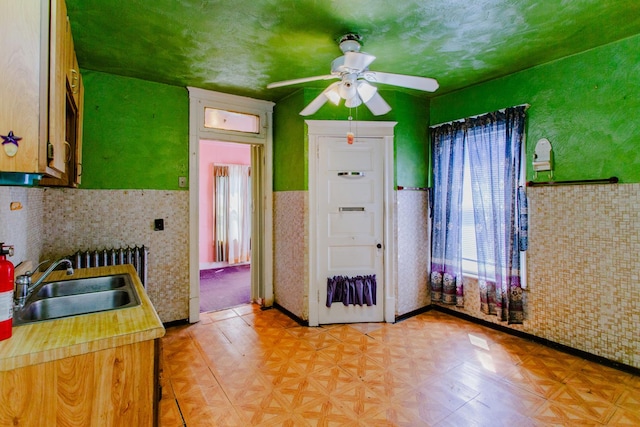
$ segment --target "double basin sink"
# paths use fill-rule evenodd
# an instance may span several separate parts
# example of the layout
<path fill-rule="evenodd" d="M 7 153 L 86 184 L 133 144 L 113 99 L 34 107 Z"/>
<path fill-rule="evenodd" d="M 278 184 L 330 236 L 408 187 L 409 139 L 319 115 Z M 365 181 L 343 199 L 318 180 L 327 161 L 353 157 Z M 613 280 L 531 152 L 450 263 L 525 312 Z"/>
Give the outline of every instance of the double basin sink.
<path fill-rule="evenodd" d="M 30 297 L 24 307 L 14 310 L 13 324 L 18 325 L 79 315 L 131 307 L 140 305 L 140 299 L 129 274 L 118 274 L 114 275 L 58 281 L 44 283 L 37 293 Z"/>

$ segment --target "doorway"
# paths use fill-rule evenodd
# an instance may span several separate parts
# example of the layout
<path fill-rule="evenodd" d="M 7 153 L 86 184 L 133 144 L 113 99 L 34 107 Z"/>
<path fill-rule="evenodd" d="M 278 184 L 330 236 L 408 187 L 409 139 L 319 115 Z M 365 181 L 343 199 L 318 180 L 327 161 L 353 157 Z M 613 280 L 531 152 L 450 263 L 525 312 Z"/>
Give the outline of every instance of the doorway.
<path fill-rule="evenodd" d="M 201 140 L 199 150 L 199 214 L 199 229 L 200 313 L 226 309 L 251 302 L 251 209 L 252 205 L 251 176 L 251 145 L 247 144 L 207 140 Z"/>
<path fill-rule="evenodd" d="M 395 214 L 394 203 L 394 144 L 393 129 L 396 122 L 307 121 L 309 139 L 309 153 L 316 153 L 309 157 L 309 230 L 318 230 L 309 236 L 309 326 L 330 323 L 348 323 L 382 321 L 395 322 L 395 286 L 396 252 L 394 234 Z M 375 277 L 380 286 L 375 286 L 375 304 L 347 304 L 343 301 L 330 303 L 329 298 L 333 293 L 332 286 L 340 276 L 349 282 L 349 292 L 359 293 L 356 277 L 367 277 L 369 290 L 373 291 L 370 280 Z M 346 135 L 355 129 L 355 138 L 351 141 Z"/>
<path fill-rule="evenodd" d="M 259 304 L 264 307 L 270 307 L 273 303 L 273 273 L 272 244 L 273 238 L 272 211 L 272 112 L 274 103 L 270 102 L 188 87 L 190 107 L 189 130 L 189 322 L 194 323 L 200 320 L 200 192 L 200 141 L 205 140 L 220 141 L 249 145 L 251 150 L 251 163 L 252 167 L 251 182 L 253 206 L 251 228 L 251 301 Z M 249 130 L 238 130 L 234 128 L 235 120 L 239 116 L 252 116 L 255 127 Z"/>

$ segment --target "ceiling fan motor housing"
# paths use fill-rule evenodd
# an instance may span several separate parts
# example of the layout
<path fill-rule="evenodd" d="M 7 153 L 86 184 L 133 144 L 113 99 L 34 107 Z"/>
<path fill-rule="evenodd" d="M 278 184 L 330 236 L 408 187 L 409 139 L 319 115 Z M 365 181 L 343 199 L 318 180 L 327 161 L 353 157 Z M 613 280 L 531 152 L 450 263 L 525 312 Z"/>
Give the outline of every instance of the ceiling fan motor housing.
<path fill-rule="evenodd" d="M 339 42 L 339 46 L 343 53 L 350 52 L 359 52 L 361 47 L 361 36 L 354 34 L 347 34 L 342 36 Z"/>

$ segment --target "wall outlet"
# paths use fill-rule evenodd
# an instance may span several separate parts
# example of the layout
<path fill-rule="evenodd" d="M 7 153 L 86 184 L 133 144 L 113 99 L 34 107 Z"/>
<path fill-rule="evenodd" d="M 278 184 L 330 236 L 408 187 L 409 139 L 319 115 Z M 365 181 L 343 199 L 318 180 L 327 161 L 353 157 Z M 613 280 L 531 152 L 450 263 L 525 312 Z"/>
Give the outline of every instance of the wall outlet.
<path fill-rule="evenodd" d="M 179 179 L 179 187 L 181 188 L 185 188 L 186 186 L 186 177 L 180 176 Z"/>
<path fill-rule="evenodd" d="M 160 231 L 164 230 L 164 220 L 162 219 L 155 219 L 154 222 L 154 230 L 156 231 Z"/>

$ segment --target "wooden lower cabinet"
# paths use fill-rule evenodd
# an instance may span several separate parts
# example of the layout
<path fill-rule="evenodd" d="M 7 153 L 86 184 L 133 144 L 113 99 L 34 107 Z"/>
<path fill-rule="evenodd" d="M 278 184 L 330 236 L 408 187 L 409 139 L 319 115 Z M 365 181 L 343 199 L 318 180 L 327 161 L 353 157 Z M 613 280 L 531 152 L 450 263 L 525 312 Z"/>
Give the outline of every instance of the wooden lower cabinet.
<path fill-rule="evenodd" d="M 0 373 L 0 426 L 157 426 L 158 361 L 159 340 L 150 340 L 137 343 L 47 362 Z"/>

